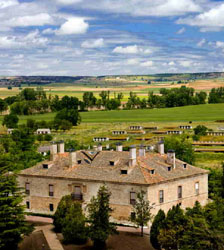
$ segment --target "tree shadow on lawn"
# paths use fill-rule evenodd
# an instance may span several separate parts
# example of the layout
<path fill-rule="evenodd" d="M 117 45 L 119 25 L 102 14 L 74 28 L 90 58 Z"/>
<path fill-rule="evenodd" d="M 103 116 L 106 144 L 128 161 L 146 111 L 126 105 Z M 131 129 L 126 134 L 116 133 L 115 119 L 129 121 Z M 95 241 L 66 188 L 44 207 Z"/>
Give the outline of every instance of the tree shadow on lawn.
<path fill-rule="evenodd" d="M 151 245 L 149 241 L 149 235 L 144 235 L 142 238 L 139 233 L 127 232 L 119 232 L 119 234 L 117 235 L 110 236 L 108 240 L 107 241 L 107 245 L 106 249 L 109 250 L 154 250 Z M 64 245 L 63 243 L 63 248 L 66 250 L 93 250 L 93 245 L 90 239 L 85 245 L 72 245 L 74 244 Z M 61 241 L 63 237 L 61 234 L 57 234 L 58 237 Z"/>

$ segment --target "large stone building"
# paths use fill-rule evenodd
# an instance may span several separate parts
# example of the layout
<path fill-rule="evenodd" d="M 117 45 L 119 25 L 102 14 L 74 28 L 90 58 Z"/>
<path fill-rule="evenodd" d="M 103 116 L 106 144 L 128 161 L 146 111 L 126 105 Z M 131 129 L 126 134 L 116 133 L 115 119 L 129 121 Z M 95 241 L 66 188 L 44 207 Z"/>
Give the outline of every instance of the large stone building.
<path fill-rule="evenodd" d="M 175 158 L 175 152 L 171 150 L 165 155 L 163 142 L 158 145 L 158 153 L 149 153 L 142 147 L 137 151 L 135 147 L 131 147 L 129 152 L 122 151 L 122 145 L 117 145 L 116 151 L 102 151 L 102 145 L 95 151 L 81 151 L 66 153 L 64 151 L 64 143 L 51 145 L 51 157 L 50 161 L 45 161 L 33 167 L 21 171 L 18 178 L 20 186 L 25 188 L 26 196 L 23 200 L 27 207 L 27 211 L 37 213 L 49 214 L 54 213 L 61 198 L 65 195 L 71 194 L 74 200 L 79 200 L 85 206 L 88 204 L 92 196 L 96 195 L 98 190 L 101 185 L 106 184 L 111 192 L 111 197 L 110 201 L 111 205 L 114 209 L 113 215 L 113 219 L 123 223 L 127 222 L 132 210 L 132 205 L 135 201 L 137 193 L 143 189 L 146 193 L 146 197 L 150 202 L 155 204 L 151 212 L 155 215 L 160 208 L 167 212 L 173 205 L 180 204 L 184 208 L 193 206 L 195 201 L 199 201 L 202 205 L 206 204 L 208 197 L 208 173 L 207 171 L 188 164 Z"/>

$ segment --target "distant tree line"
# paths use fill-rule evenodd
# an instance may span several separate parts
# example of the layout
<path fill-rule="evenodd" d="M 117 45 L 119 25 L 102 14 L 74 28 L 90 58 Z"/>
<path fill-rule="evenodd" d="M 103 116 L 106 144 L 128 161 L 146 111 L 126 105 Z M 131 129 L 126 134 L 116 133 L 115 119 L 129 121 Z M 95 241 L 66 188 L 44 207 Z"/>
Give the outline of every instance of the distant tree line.
<path fill-rule="evenodd" d="M 156 108 L 178 107 L 180 106 L 204 104 L 207 102 L 207 93 L 202 91 L 196 93 L 193 88 L 189 88 L 185 86 L 178 88 L 166 89 L 164 88 L 160 89 L 159 95 L 149 91 L 147 98 L 141 98 L 135 93 L 131 91 L 129 94 L 128 100 L 122 104 L 122 100 L 124 97 L 123 93 L 113 93 L 113 97 L 110 91 L 101 91 L 97 99 L 93 92 L 84 92 L 81 101 L 76 97 L 70 97 L 66 95 L 60 99 L 58 95 L 53 96 L 51 95 L 47 96 L 42 87 L 37 87 L 36 89 L 30 88 L 25 88 L 16 96 L 11 96 L 4 99 L 0 99 L 0 112 L 6 111 L 10 107 L 11 112 L 18 115 L 29 115 L 38 113 L 57 112 L 66 109 L 73 109 L 81 111 L 86 111 L 93 108 L 95 109 L 114 110 L 122 108 L 123 109 L 133 109 Z M 219 88 L 213 88 L 210 92 L 208 98 L 208 103 L 224 103 L 224 87 Z"/>

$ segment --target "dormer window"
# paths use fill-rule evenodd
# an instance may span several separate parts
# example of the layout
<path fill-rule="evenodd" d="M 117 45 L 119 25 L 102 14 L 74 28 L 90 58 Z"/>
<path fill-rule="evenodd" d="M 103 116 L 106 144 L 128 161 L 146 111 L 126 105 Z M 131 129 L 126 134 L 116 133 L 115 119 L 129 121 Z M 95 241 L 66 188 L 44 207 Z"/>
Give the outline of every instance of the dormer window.
<path fill-rule="evenodd" d="M 170 171 L 171 171 L 171 167 L 168 167 L 167 170 Z"/>
<path fill-rule="evenodd" d="M 115 165 L 115 161 L 109 161 L 110 166 L 114 166 Z"/>
<path fill-rule="evenodd" d="M 121 174 L 123 175 L 127 174 L 127 170 L 121 170 Z"/>
<path fill-rule="evenodd" d="M 48 164 L 44 163 L 46 164 L 42 164 L 42 165 L 44 169 L 48 169 Z"/>
<path fill-rule="evenodd" d="M 153 169 L 154 170 L 150 170 L 150 174 L 155 174 L 155 170 Z"/>
<path fill-rule="evenodd" d="M 185 162 L 183 165 L 184 170 L 185 169 L 187 168 L 187 164 Z"/>

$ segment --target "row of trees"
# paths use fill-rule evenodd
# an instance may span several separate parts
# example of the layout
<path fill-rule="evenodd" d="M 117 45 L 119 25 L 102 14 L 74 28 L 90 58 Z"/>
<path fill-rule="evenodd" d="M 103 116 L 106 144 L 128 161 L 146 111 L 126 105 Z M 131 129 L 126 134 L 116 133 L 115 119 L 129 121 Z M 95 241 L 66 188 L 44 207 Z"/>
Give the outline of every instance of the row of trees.
<path fill-rule="evenodd" d="M 96 98 L 92 92 L 84 92 L 82 99 L 81 101 L 76 97 L 63 96 L 61 99 L 56 95 L 54 96 L 50 95 L 47 97 L 46 93 L 40 86 L 36 89 L 28 88 L 23 89 L 17 96 L 8 97 L 4 100 L 0 99 L 0 112 L 7 110 L 9 105 L 12 112 L 18 115 L 28 115 L 36 113 L 43 113 L 59 111 L 65 109 L 78 109 L 82 111 L 88 110 L 89 108 L 93 108 L 109 110 L 115 110 L 121 108 L 127 109 L 144 108 L 155 108 L 176 107 L 180 106 L 204 104 L 206 103 L 207 93 L 202 91 L 198 93 L 195 93 L 194 89 L 183 86 L 179 88 L 166 89 L 164 88 L 160 89 L 160 95 L 157 95 L 150 91 L 147 98 L 140 99 L 135 92 L 130 92 L 128 100 L 125 104 L 122 105 L 123 93 L 114 93 L 112 98 L 110 91 L 101 91 L 99 94 L 100 98 Z M 212 89 L 208 98 L 208 103 L 224 103 L 224 87 L 214 89 Z"/>

